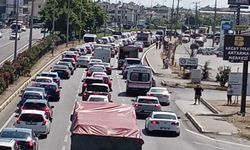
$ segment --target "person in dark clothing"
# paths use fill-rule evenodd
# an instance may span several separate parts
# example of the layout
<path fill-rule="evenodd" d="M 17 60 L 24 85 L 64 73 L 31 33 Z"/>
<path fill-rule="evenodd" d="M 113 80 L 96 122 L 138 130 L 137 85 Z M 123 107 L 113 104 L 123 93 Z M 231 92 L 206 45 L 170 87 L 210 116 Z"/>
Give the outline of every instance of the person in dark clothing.
<path fill-rule="evenodd" d="M 227 100 L 227 105 L 231 105 L 232 103 L 232 94 L 233 92 L 232 87 L 229 83 L 227 90 L 227 98 L 228 102 Z"/>
<path fill-rule="evenodd" d="M 198 99 L 198 104 L 200 104 L 200 101 L 203 90 L 203 89 L 199 84 L 194 88 L 195 94 L 195 98 L 194 96 L 195 101 L 194 105 L 196 105 Z"/>

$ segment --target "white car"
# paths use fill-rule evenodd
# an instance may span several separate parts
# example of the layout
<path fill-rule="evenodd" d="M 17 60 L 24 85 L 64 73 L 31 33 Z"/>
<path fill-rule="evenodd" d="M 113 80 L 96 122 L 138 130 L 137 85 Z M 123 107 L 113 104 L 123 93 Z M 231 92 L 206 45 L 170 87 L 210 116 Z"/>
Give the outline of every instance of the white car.
<path fill-rule="evenodd" d="M 176 114 L 172 112 L 154 111 L 147 119 L 146 117 L 145 124 L 145 131 L 149 134 L 150 132 L 157 131 L 166 131 L 173 132 L 177 135 L 175 136 L 179 136 L 180 132 L 180 124 L 178 119 L 179 119 Z"/>
<path fill-rule="evenodd" d="M 18 142 L 13 139 L 10 139 L 6 138 L 5 140 L 5 138 L 1 138 L 0 141 L 0 150 L 20 150 L 18 144 L 16 143 Z"/>
<path fill-rule="evenodd" d="M 160 87 L 151 87 L 149 91 L 147 92 L 147 96 L 153 96 L 157 97 L 160 103 L 165 105 L 169 105 L 170 103 L 170 94 L 168 90 L 166 89 L 168 88 Z"/>
<path fill-rule="evenodd" d="M 25 31 L 24 32 L 26 31 L 26 27 L 27 26 L 23 25 L 22 24 L 21 31 Z"/>
<path fill-rule="evenodd" d="M 104 95 L 90 95 L 87 100 L 87 101 L 100 102 L 109 102 L 108 96 Z"/>
<path fill-rule="evenodd" d="M 16 38 L 16 33 L 14 32 L 12 32 L 10 36 L 10 40 L 12 40 Z M 21 34 L 17 33 L 17 39 L 20 40 L 20 35 Z"/>
<path fill-rule="evenodd" d="M 102 60 L 100 59 L 90 59 L 90 62 L 88 63 L 96 63 L 94 62 L 98 63 L 102 63 Z"/>
<path fill-rule="evenodd" d="M 80 67 L 87 67 L 90 60 L 90 56 L 80 56 L 77 61 L 77 66 Z"/>
<path fill-rule="evenodd" d="M 18 128 L 25 128 L 32 129 L 32 130 L 36 135 L 41 136 L 47 137 L 50 131 L 51 122 L 49 116 L 47 116 L 45 111 L 35 110 L 22 110 L 15 123 L 14 124 L 15 127 Z"/>
<path fill-rule="evenodd" d="M 54 81 L 52 77 L 39 76 L 35 78 L 37 79 L 34 80 L 34 82 L 42 83 L 40 82 L 45 83 L 53 83 Z"/>
<path fill-rule="evenodd" d="M 107 76 L 106 72 L 93 72 L 91 76 L 91 77 L 102 76 Z"/>

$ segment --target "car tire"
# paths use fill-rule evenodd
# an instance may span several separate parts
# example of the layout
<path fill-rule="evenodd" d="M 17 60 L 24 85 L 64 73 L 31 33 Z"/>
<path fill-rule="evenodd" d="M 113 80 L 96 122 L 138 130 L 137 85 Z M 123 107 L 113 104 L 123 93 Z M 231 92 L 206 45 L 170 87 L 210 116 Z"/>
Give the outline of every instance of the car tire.
<path fill-rule="evenodd" d="M 175 135 L 176 137 L 180 135 L 180 132 L 175 132 Z"/>
<path fill-rule="evenodd" d="M 146 128 L 146 125 L 144 129 L 146 134 L 149 135 L 150 135 L 150 130 L 149 132 L 148 128 Z"/>

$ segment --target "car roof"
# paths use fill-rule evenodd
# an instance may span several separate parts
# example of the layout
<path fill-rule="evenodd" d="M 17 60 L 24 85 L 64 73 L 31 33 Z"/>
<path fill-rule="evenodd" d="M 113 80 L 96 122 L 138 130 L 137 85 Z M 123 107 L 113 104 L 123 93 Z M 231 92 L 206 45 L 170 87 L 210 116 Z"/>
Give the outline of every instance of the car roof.
<path fill-rule="evenodd" d="M 58 73 L 56 72 L 44 72 L 46 71 L 39 73 L 41 74 L 49 74 L 58 75 Z"/>
<path fill-rule="evenodd" d="M 15 144 L 15 140 L 14 139 L 6 138 L 0 138 L 0 144 L 1 146 L 5 146 L 12 147 L 13 145 L 14 142 Z"/>
<path fill-rule="evenodd" d="M 96 38 L 98 36 L 95 34 L 84 34 L 84 37 L 92 37 Z"/>
<path fill-rule="evenodd" d="M 153 99 L 158 100 L 158 98 L 153 96 L 138 96 L 137 99 Z"/>
<path fill-rule="evenodd" d="M 103 98 L 107 98 L 107 95 L 90 95 L 89 98 L 92 97 Z"/>
<path fill-rule="evenodd" d="M 104 80 L 102 78 L 96 77 L 87 77 L 83 79 L 91 79 L 100 80 Z"/>
<path fill-rule="evenodd" d="M 153 111 L 153 115 L 157 114 L 161 114 L 172 115 L 177 116 L 176 113 L 168 111 Z"/>
<path fill-rule="evenodd" d="M 24 91 L 24 94 L 29 93 L 38 94 L 42 95 L 44 93 L 41 91 Z"/>
<path fill-rule="evenodd" d="M 22 110 L 21 114 L 34 114 L 45 115 L 45 111 L 37 110 L 29 110 L 23 109 L 25 110 Z"/>
<path fill-rule="evenodd" d="M 149 89 L 166 89 L 167 91 L 167 88 L 163 87 L 152 87 Z"/>
<path fill-rule="evenodd" d="M 1 131 L 9 131 L 22 132 L 31 133 L 32 131 L 32 129 L 24 128 L 5 128 Z"/>
<path fill-rule="evenodd" d="M 53 82 L 50 83 L 46 82 L 41 82 L 37 84 L 44 85 L 53 85 L 57 86 L 57 83 Z"/>
<path fill-rule="evenodd" d="M 139 58 L 125 58 L 125 60 L 142 60 Z"/>
<path fill-rule="evenodd" d="M 99 86 L 103 86 L 108 87 L 108 85 L 104 83 L 92 83 L 91 85 Z"/>
<path fill-rule="evenodd" d="M 53 78 L 51 77 L 41 76 L 37 76 L 36 79 L 48 79 L 53 80 Z"/>
<path fill-rule="evenodd" d="M 23 90 L 26 91 L 26 90 L 30 91 L 27 89 L 31 89 L 29 90 L 33 89 L 46 90 L 44 88 L 40 87 L 27 87 Z"/>

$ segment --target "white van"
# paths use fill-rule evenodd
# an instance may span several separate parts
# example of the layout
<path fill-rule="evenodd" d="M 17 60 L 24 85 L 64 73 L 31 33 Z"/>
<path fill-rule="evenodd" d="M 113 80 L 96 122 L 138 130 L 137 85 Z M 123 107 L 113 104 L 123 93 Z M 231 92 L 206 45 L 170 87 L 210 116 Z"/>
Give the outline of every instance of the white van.
<path fill-rule="evenodd" d="M 126 85 L 126 94 L 128 95 L 132 92 L 130 91 L 135 91 L 148 92 L 152 85 L 152 79 L 153 73 L 152 75 L 152 70 L 149 66 L 139 65 L 134 65 L 130 67 L 128 71 Z"/>
<path fill-rule="evenodd" d="M 111 49 L 106 47 L 97 47 L 96 49 L 95 47 L 94 54 L 94 59 L 101 59 L 102 61 L 103 62 L 110 63 L 111 59 Z"/>
<path fill-rule="evenodd" d="M 85 43 L 92 42 L 96 42 L 97 38 L 97 35 L 95 34 L 85 34 L 83 37 L 83 39 Z"/>

